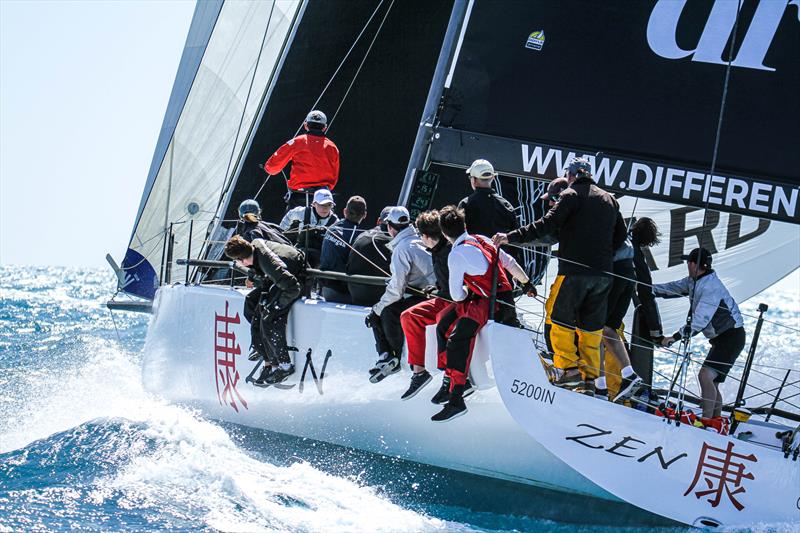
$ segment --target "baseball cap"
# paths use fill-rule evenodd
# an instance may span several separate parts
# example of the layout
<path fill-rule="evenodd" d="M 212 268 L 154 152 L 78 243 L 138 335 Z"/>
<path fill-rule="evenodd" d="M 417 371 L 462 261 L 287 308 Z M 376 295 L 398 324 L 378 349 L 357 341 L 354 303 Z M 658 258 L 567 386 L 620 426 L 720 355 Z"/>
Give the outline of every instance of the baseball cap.
<path fill-rule="evenodd" d="M 576 175 L 582 170 L 590 174 L 592 173 L 591 165 L 588 159 L 581 157 L 574 157 L 570 162 L 568 168 L 568 173 L 572 175 Z"/>
<path fill-rule="evenodd" d="M 546 193 L 541 196 L 542 199 L 547 200 L 555 196 L 558 196 L 564 190 L 569 187 L 569 183 L 567 178 L 559 177 L 552 180 L 548 186 Z"/>
<path fill-rule="evenodd" d="M 494 178 L 496 174 L 492 164 L 488 161 L 484 159 L 479 159 L 474 161 L 470 167 L 465 172 L 472 178 L 485 180 Z"/>
<path fill-rule="evenodd" d="M 702 266 L 707 268 L 711 266 L 712 262 L 712 255 L 707 249 L 703 248 L 695 248 L 687 255 L 682 255 L 681 258 L 682 260 L 696 263 Z"/>
<path fill-rule="evenodd" d="M 386 222 L 390 212 L 392 208 L 392 206 L 387 206 L 382 209 L 382 210 L 379 216 L 379 218 L 382 223 Z"/>
<path fill-rule="evenodd" d="M 331 192 L 327 189 L 318 189 L 314 194 L 313 202 L 323 205 L 326 204 L 333 204 L 335 203 Z"/>
<path fill-rule="evenodd" d="M 410 223 L 410 216 L 409 212 L 405 207 L 401 206 L 395 206 L 390 209 L 385 221 L 391 224 L 396 225 L 406 225 Z"/>
<path fill-rule="evenodd" d="M 317 110 L 312 110 L 307 116 L 305 122 L 310 123 L 314 123 L 318 124 L 327 125 L 327 118 L 325 114 L 321 111 Z"/>
<path fill-rule="evenodd" d="M 252 199 L 246 199 L 239 205 L 238 212 L 240 217 L 244 217 L 245 215 L 250 213 L 258 215 L 261 211 L 258 202 Z"/>

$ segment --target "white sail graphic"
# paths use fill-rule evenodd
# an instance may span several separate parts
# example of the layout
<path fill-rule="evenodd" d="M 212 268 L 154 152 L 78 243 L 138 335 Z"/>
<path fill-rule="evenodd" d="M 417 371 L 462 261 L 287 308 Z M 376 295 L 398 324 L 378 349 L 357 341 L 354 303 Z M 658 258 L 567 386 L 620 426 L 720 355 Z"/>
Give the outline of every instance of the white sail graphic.
<path fill-rule="evenodd" d="M 168 271 L 173 279 L 182 279 L 185 269 L 176 265 L 162 265 L 171 223 L 174 231 L 175 257 L 186 257 L 190 248 L 192 257 L 198 256 L 220 202 L 220 191 L 235 171 L 268 89 L 277 73 L 276 65 L 283 51 L 302 2 L 298 0 L 277 0 L 264 2 L 227 1 L 221 6 L 189 91 L 155 176 L 146 186 L 140 210 L 123 267 L 130 282 L 122 290 L 151 299 L 159 283 Z M 208 17 L 199 21 L 197 12 L 193 24 L 208 24 Z M 165 124 L 176 111 L 169 108 Z M 190 224 L 193 220 L 192 243 L 189 240 Z M 205 9 L 202 1 L 196 11 Z"/>

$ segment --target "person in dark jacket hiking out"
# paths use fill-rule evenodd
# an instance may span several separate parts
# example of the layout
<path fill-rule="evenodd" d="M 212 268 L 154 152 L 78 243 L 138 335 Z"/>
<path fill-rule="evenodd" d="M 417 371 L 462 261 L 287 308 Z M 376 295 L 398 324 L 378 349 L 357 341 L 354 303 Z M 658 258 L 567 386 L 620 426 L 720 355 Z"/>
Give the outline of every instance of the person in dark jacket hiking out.
<path fill-rule="evenodd" d="M 344 218 L 330 227 L 323 240 L 320 264 L 320 269 L 329 271 L 345 273 L 347 266 L 348 258 L 354 243 L 364 230 L 359 227 L 367 214 L 367 204 L 362 196 L 352 196 L 348 201 L 343 211 Z M 331 302 L 348 304 L 352 302 L 346 283 L 342 281 L 328 280 L 321 280 L 322 286 L 322 294 L 325 300 Z"/>
<path fill-rule="evenodd" d="M 279 174 L 291 161 L 292 166 L 287 184 L 289 190 L 286 197 L 287 211 L 299 206 L 306 206 L 306 190 L 325 188 L 333 190 L 338 182 L 340 165 L 338 148 L 332 140 L 326 137 L 327 125 L 327 117 L 322 111 L 314 110 L 308 114 L 303 125 L 306 132 L 286 142 L 264 163 L 264 170 L 271 175 Z"/>
<path fill-rule="evenodd" d="M 559 241 L 558 275 L 551 289 L 548 312 L 552 323 L 549 334 L 550 344 L 554 352 L 554 363 L 560 374 L 556 385 L 592 396 L 596 393 L 594 380 L 599 376 L 602 332 L 606 319 L 608 295 L 612 285 L 611 274 L 614 250 L 618 249 L 626 238 L 626 228 L 619 215 L 617 200 L 597 186 L 592 178 L 591 164 L 586 158 L 575 158 L 568 164 L 567 175 L 570 186 L 560 193 L 558 202 L 541 219 L 507 234 L 498 232 L 493 239 L 496 245 L 528 242 L 544 236 L 557 234 Z"/>
<path fill-rule="evenodd" d="M 292 246 L 256 238 L 251 244 L 238 235 L 228 240 L 225 246 L 225 254 L 243 267 L 252 267 L 254 281 L 262 290 L 256 307 L 256 313 L 249 316 L 245 311 L 245 317 L 250 321 L 253 346 L 266 363 L 255 385 L 264 386 L 282 382 L 295 371 L 290 357 L 286 337 L 286 326 L 291 305 L 301 296 L 301 286 L 298 280 L 304 267 L 304 259 L 301 253 Z"/>
<path fill-rule="evenodd" d="M 392 252 L 388 245 L 392 239 L 388 232 L 387 218 L 392 206 L 387 206 L 381 211 L 375 227 L 367 230 L 357 237 L 348 255 L 346 267 L 346 273 L 350 275 L 385 276 L 389 275 Z M 346 283 L 352 304 L 367 307 L 372 307 L 380 300 L 384 292 L 383 287 L 352 282 Z"/>

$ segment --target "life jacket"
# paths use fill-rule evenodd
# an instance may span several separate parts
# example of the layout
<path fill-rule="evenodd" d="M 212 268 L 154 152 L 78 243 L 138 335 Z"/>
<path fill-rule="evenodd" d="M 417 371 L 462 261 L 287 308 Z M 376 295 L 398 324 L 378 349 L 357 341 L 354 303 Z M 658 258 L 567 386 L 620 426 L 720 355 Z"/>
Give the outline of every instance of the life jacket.
<path fill-rule="evenodd" d="M 504 268 L 499 265 L 499 254 L 494 245 L 474 235 L 471 235 L 461 243 L 462 245 L 473 246 L 480 250 L 488 262 L 489 267 L 483 274 L 477 275 L 464 274 L 464 281 L 467 287 L 474 295 L 490 298 L 492 290 L 493 272 L 497 267 L 497 293 L 511 291 L 512 287 Z"/>

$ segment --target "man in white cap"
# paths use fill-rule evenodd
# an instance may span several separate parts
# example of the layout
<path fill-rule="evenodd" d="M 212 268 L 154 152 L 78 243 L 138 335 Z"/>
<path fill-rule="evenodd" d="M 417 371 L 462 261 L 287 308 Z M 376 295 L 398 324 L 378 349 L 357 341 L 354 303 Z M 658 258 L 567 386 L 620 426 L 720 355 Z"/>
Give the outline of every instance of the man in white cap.
<path fill-rule="evenodd" d="M 457 207 L 464 210 L 467 230 L 469 234 L 477 234 L 491 237 L 497 233 L 507 233 L 518 228 L 519 224 L 513 206 L 504 198 L 492 189 L 492 185 L 497 175 L 491 163 L 483 158 L 474 161 L 467 171 L 471 186 L 474 191 L 471 195 L 461 200 Z"/>
<path fill-rule="evenodd" d="M 307 207 L 299 206 L 288 211 L 280 222 L 280 227 L 286 235 L 297 247 L 305 252 L 310 266 L 314 269 L 318 267 L 324 237 L 328 228 L 338 221 L 338 216 L 332 211 L 335 205 L 332 194 L 328 189 L 319 189 L 314 194 L 312 205 Z"/>
<path fill-rule="evenodd" d="M 266 161 L 263 168 L 268 174 L 273 175 L 280 173 L 288 163 L 293 162 L 287 186 L 289 190 L 286 199 L 288 209 L 307 205 L 304 190 L 315 189 L 323 187 L 333 190 L 338 182 L 339 174 L 339 151 L 334 142 L 325 136 L 327 128 L 327 117 L 322 111 L 313 110 L 307 116 L 303 126 L 307 133 L 295 137 L 284 144 Z"/>
<path fill-rule="evenodd" d="M 435 282 L 432 259 L 411 222 L 410 214 L 405 207 L 399 206 L 390 209 L 385 221 L 392 240 L 388 246 L 392 253 L 390 268 L 391 277 L 384 293 L 366 320 L 367 326 L 373 329 L 379 356 L 375 365 L 370 371 L 370 381 L 375 383 L 400 370 L 400 359 L 405 341 L 405 336 L 401 325 L 400 316 L 402 312 L 425 299 L 424 289 Z"/>

